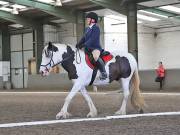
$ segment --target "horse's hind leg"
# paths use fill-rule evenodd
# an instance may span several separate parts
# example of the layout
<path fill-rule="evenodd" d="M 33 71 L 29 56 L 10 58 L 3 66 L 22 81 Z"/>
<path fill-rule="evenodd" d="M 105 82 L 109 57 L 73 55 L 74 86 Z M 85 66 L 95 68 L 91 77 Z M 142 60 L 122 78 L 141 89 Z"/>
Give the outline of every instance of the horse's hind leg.
<path fill-rule="evenodd" d="M 122 78 L 121 81 L 122 81 L 123 93 L 123 97 L 122 104 L 120 108 L 116 113 L 115 111 L 115 114 L 120 115 L 125 115 L 126 113 L 126 108 L 129 95 L 129 84 L 130 80 L 128 79 L 126 79 Z"/>
<path fill-rule="evenodd" d="M 56 115 L 56 119 L 65 118 L 70 118 L 68 117 L 72 115 L 71 114 L 67 112 L 68 107 L 72 99 L 76 94 L 82 87 L 83 86 L 78 83 L 75 83 L 73 86 L 73 87 L 70 92 L 66 98 L 63 106 L 60 112 Z"/>
<path fill-rule="evenodd" d="M 87 91 L 85 87 L 81 89 L 81 92 L 86 101 L 87 101 L 90 111 L 87 115 L 87 117 L 96 117 L 97 115 L 97 110 L 92 100 Z"/>

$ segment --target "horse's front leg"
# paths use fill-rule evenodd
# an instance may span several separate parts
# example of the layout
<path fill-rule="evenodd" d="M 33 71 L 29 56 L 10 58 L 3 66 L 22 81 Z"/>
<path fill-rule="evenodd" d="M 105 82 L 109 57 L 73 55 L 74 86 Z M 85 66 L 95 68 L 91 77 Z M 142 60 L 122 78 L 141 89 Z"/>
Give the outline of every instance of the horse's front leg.
<path fill-rule="evenodd" d="M 93 84 L 93 91 L 96 92 L 97 92 L 97 86 L 94 86 Z"/>
<path fill-rule="evenodd" d="M 71 116 L 70 112 L 69 114 L 67 110 L 70 103 L 72 99 L 76 94 L 82 87 L 82 85 L 78 83 L 75 83 L 72 88 L 70 92 L 66 98 L 63 106 L 60 112 L 56 115 L 56 119 L 64 118 L 68 118 Z"/>
<path fill-rule="evenodd" d="M 84 86 L 81 90 L 81 92 L 86 101 L 87 101 L 90 111 L 87 115 L 87 117 L 96 117 L 97 115 L 97 110 L 92 100 L 87 91 L 85 87 Z"/>

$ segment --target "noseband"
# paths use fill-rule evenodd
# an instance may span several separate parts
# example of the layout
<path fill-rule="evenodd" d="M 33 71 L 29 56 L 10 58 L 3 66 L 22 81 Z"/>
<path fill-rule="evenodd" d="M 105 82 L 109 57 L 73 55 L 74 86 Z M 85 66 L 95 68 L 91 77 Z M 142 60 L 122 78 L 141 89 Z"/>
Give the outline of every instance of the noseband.
<path fill-rule="evenodd" d="M 48 72 L 49 72 L 49 68 L 48 70 L 47 66 L 54 67 L 55 65 L 53 59 L 53 50 L 51 51 L 52 53 L 51 58 L 49 62 L 50 63 L 48 63 L 45 65 L 39 65 L 45 67 Z M 46 56 L 47 58 L 47 55 L 45 51 Z M 51 63 L 52 63 L 52 64 L 51 65 Z"/>

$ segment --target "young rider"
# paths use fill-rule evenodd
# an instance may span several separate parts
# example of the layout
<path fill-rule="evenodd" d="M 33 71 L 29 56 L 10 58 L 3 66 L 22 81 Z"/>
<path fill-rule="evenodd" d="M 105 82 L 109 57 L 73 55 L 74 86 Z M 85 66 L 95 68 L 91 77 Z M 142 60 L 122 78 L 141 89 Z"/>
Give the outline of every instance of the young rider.
<path fill-rule="evenodd" d="M 100 30 L 98 26 L 97 27 L 98 15 L 96 13 L 92 12 L 91 12 L 86 15 L 86 19 L 88 26 L 85 30 L 85 34 L 84 35 L 81 39 L 76 45 L 77 46 L 75 47 L 80 49 L 84 47 L 90 50 L 91 50 L 93 57 L 96 62 L 97 68 L 100 70 L 101 74 L 100 79 L 104 80 L 105 79 L 107 78 L 107 74 L 105 70 L 105 65 L 102 59 L 99 57 L 101 53 L 102 49 L 102 47 L 100 45 Z"/>

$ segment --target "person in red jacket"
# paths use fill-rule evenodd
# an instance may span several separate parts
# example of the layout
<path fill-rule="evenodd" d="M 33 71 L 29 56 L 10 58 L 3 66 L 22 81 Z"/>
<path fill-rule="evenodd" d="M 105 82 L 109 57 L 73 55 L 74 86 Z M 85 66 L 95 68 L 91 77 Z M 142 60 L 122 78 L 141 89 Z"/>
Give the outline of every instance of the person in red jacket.
<path fill-rule="evenodd" d="M 156 82 L 160 82 L 160 90 L 161 90 L 163 85 L 163 81 L 165 77 L 165 69 L 162 63 L 163 62 L 159 62 L 159 65 L 157 69 L 156 68 L 157 79 L 156 77 Z"/>

